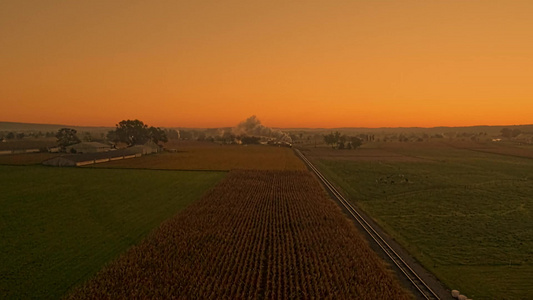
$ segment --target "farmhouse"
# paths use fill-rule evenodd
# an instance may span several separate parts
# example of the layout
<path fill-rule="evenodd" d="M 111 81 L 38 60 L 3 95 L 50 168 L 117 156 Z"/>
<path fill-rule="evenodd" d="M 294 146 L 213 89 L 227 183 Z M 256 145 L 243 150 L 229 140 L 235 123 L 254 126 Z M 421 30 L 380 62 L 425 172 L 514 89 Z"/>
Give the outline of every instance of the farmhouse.
<path fill-rule="evenodd" d="M 112 150 L 112 148 L 110 145 L 97 142 L 80 142 L 82 143 L 75 144 L 71 146 L 67 149 L 68 152 L 72 152 L 72 148 L 77 153 L 93 153 L 106 152 Z"/>
<path fill-rule="evenodd" d="M 47 150 L 50 153 L 59 153 L 61 149 L 60 147 L 48 147 Z"/>
<path fill-rule="evenodd" d="M 140 153 L 144 155 L 149 154 L 156 153 L 160 152 L 161 148 L 160 146 L 155 143 L 151 141 L 143 145 L 136 145 L 131 147 L 130 149 L 137 149 Z"/>
<path fill-rule="evenodd" d="M 132 148 L 129 148 L 105 152 L 94 153 L 74 154 L 64 155 L 52 158 L 43 162 L 43 165 L 63 167 L 66 166 L 81 166 L 111 161 L 139 157 L 143 155 L 139 148 L 130 147 Z"/>

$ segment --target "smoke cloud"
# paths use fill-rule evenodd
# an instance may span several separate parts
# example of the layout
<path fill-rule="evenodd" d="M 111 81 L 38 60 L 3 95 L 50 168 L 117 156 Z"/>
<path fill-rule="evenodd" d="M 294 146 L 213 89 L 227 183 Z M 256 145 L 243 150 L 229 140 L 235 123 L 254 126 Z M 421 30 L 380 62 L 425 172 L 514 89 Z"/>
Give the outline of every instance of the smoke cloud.
<path fill-rule="evenodd" d="M 266 126 L 262 125 L 260 120 L 254 115 L 244 121 L 239 123 L 236 127 L 235 126 L 232 130 L 235 135 L 244 135 L 265 138 L 269 140 L 274 140 L 282 142 L 287 142 L 291 144 L 292 140 L 289 135 L 279 130 L 275 130 Z"/>

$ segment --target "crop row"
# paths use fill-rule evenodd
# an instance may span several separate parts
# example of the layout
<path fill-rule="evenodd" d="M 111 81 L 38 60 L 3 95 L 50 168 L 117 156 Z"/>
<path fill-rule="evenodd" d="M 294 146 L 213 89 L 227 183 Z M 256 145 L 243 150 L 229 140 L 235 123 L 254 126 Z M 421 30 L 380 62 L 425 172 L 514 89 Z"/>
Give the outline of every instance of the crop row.
<path fill-rule="evenodd" d="M 411 297 L 401 287 L 381 260 L 369 247 L 356 229 L 327 195 L 313 176 L 308 171 L 231 171 L 224 180 L 199 201 L 164 223 L 140 244 L 132 248 L 106 267 L 90 281 L 69 293 L 70 298 L 197 298 L 216 299 L 341 298 L 407 299 Z"/>

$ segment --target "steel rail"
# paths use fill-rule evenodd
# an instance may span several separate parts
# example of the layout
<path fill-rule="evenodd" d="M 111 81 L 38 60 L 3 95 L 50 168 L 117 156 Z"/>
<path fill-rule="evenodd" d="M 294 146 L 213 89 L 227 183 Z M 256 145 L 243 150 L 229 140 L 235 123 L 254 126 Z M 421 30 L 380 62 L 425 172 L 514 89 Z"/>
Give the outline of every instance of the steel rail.
<path fill-rule="evenodd" d="M 440 299 L 438 295 L 431 289 L 409 265 L 385 240 L 365 219 L 355 208 L 327 179 L 298 149 L 293 149 L 304 162 L 315 174 L 323 184 L 330 192 L 344 207 L 383 251 L 413 285 L 425 299 Z"/>

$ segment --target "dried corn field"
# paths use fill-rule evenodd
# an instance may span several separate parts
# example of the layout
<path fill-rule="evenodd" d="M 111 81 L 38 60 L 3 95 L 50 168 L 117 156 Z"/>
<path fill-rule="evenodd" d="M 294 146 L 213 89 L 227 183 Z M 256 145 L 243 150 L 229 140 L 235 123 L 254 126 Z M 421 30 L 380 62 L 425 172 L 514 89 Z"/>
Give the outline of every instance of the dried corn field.
<path fill-rule="evenodd" d="M 132 248 L 97 274 L 95 278 L 70 293 L 68 297 L 73 299 L 138 298 L 274 299 L 285 298 L 320 298 L 411 299 L 409 294 L 400 285 L 377 255 L 372 251 L 351 222 L 347 220 L 335 203 L 329 198 L 314 177 L 308 171 L 231 171 L 226 178 L 203 198 L 163 224 L 140 244 Z"/>

